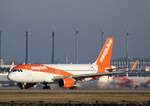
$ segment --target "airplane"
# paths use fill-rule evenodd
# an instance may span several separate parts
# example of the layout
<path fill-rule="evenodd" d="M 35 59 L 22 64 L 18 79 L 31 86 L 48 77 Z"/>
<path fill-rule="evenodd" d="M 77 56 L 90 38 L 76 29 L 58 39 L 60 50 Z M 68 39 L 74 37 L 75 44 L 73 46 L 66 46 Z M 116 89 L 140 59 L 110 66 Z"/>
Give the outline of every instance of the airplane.
<path fill-rule="evenodd" d="M 92 80 L 98 78 L 102 76 L 110 76 L 114 75 L 118 73 L 123 73 L 120 71 L 116 71 L 117 68 L 111 66 L 111 58 L 114 39 L 113 37 L 109 37 L 106 42 L 96 61 L 92 64 L 34 64 L 14 65 L 14 62 L 12 62 L 12 67 L 11 65 L 10 71 L 7 77 L 11 81 L 17 82 L 19 87 L 22 89 L 26 89 L 34 86 L 35 84 L 40 83 L 44 84 L 45 86 L 44 85 L 43 89 L 50 89 L 50 86 L 46 85 L 49 84 L 55 83 L 59 85 L 59 87 L 72 89 L 76 88 L 76 83 L 79 81 L 85 81 Z"/>

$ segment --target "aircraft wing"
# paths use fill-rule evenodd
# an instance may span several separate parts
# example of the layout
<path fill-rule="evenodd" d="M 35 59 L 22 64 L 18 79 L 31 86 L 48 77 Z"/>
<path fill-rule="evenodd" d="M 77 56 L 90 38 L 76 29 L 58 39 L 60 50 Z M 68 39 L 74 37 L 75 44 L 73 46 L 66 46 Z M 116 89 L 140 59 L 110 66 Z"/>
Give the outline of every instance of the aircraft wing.
<path fill-rule="evenodd" d="M 78 80 L 84 78 L 97 77 L 104 76 L 115 75 L 119 73 L 124 73 L 124 71 L 119 71 L 115 72 L 110 72 L 100 73 L 86 74 L 82 74 L 70 76 L 58 76 L 53 78 L 54 81 L 55 79 L 55 81 L 60 79 L 67 78 L 72 78 Z"/>
<path fill-rule="evenodd" d="M 106 71 L 111 72 L 114 70 L 124 70 L 128 68 L 126 67 L 114 67 L 116 68 L 111 68 L 105 69 Z"/>

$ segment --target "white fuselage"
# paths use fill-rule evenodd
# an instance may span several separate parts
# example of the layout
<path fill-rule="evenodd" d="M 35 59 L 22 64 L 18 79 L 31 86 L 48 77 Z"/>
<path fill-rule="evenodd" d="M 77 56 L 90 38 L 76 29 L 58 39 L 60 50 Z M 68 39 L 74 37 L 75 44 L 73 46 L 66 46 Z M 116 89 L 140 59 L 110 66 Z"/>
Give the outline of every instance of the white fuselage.
<path fill-rule="evenodd" d="M 16 82 L 34 83 L 41 82 L 47 82 L 51 83 L 53 82 L 53 78 L 58 76 L 62 76 L 61 75 L 52 73 L 48 73 L 39 71 L 26 70 L 22 69 L 22 71 L 20 71 L 10 72 L 8 75 L 8 79 L 9 79 Z M 65 70 L 63 71 L 68 72 L 74 75 L 87 74 L 96 73 L 98 69 L 97 65 L 95 64 L 65 64 L 61 65 L 63 64 L 59 65 L 61 64 L 50 65 L 44 64 L 46 66 L 61 70 Z"/>

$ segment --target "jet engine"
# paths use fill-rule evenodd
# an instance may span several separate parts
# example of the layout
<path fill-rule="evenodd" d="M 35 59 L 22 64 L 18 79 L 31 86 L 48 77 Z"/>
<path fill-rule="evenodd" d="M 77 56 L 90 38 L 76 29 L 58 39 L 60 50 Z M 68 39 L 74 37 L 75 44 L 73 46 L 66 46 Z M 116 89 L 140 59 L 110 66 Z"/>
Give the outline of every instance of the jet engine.
<path fill-rule="evenodd" d="M 61 87 L 66 88 L 70 88 L 74 86 L 75 82 L 73 78 L 64 78 L 59 80 L 58 81 L 58 85 Z"/>

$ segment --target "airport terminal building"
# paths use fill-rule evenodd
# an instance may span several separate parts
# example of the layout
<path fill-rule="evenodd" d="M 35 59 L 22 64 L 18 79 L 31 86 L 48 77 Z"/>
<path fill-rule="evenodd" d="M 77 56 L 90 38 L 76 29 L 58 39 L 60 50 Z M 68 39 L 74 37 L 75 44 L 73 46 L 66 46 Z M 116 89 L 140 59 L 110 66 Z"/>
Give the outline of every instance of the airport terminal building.
<path fill-rule="evenodd" d="M 126 67 L 127 66 L 127 62 L 128 63 L 128 67 L 131 68 L 132 68 L 132 67 L 135 63 L 137 60 L 138 59 L 139 59 L 139 63 L 137 65 L 136 70 L 141 71 L 139 72 L 144 71 L 150 71 L 150 57 L 136 58 L 138 57 L 130 57 L 128 58 L 128 62 L 127 61 L 126 57 L 117 57 L 114 59 L 112 59 L 111 63 L 113 66 L 120 67 Z"/>

